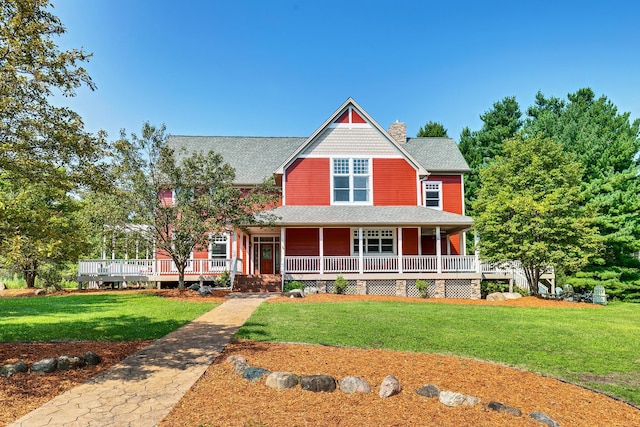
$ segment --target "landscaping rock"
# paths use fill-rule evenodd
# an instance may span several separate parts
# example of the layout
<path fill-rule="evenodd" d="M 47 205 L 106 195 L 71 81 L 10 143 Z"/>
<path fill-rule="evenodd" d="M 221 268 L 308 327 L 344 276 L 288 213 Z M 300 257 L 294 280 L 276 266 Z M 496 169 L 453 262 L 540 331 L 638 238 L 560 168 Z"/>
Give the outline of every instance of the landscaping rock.
<path fill-rule="evenodd" d="M 304 376 L 299 378 L 300 385 L 303 390 L 317 392 L 333 392 L 336 388 L 336 381 L 333 377 L 326 375 L 312 375 L 310 376 Z"/>
<path fill-rule="evenodd" d="M 299 289 L 294 289 L 288 292 L 288 296 L 291 298 L 305 298 L 304 291 L 303 291 Z"/>
<path fill-rule="evenodd" d="M 210 295 L 212 292 L 212 287 L 210 286 L 201 286 L 200 288 L 199 286 L 198 293 L 201 295 Z"/>
<path fill-rule="evenodd" d="M 517 408 L 500 403 L 501 402 L 492 401 L 485 405 L 486 409 L 495 411 L 500 413 L 504 413 L 519 417 L 522 416 L 522 411 Z"/>
<path fill-rule="evenodd" d="M 506 298 L 504 294 L 500 292 L 496 292 L 494 293 L 488 294 L 486 298 L 487 301 L 502 301 L 506 300 Z"/>
<path fill-rule="evenodd" d="M 299 381 L 299 377 L 293 373 L 289 372 L 275 372 L 270 374 L 269 374 L 266 380 L 266 385 L 272 388 L 280 390 L 288 389 L 293 387 L 297 385 Z"/>
<path fill-rule="evenodd" d="M 46 290 L 44 289 L 36 289 L 34 292 L 34 294 L 35 296 L 44 295 L 46 294 Z"/>
<path fill-rule="evenodd" d="M 432 384 L 428 384 L 424 386 L 419 388 L 414 391 L 419 395 L 425 397 L 432 398 L 439 397 L 440 391 L 440 389 L 436 386 Z"/>
<path fill-rule="evenodd" d="M 226 363 L 234 365 L 239 362 L 247 364 L 246 358 L 243 356 L 238 354 L 234 354 L 227 357 L 225 361 Z"/>
<path fill-rule="evenodd" d="M 30 368 L 30 372 L 37 374 L 44 374 L 51 373 L 55 371 L 57 367 L 57 358 L 46 358 L 32 364 Z"/>
<path fill-rule="evenodd" d="M 256 367 L 249 367 L 244 370 L 242 374 L 242 378 L 250 381 L 253 382 L 257 381 L 264 376 L 270 374 L 270 371 L 267 370 L 262 368 Z"/>
<path fill-rule="evenodd" d="M 6 364 L 0 367 L 0 375 L 4 376 L 8 378 L 19 372 L 28 372 L 28 368 L 26 364 L 22 361 L 17 362 L 12 364 Z"/>
<path fill-rule="evenodd" d="M 238 355 L 231 355 L 226 360 L 226 362 L 234 366 L 233 370 L 234 374 L 242 375 L 246 369 L 250 367 L 246 360 L 244 356 Z"/>
<path fill-rule="evenodd" d="M 533 412 L 528 415 L 532 418 L 537 421 L 545 424 L 549 427 L 558 427 L 560 426 L 558 422 L 557 422 L 551 418 L 546 414 L 542 412 Z"/>
<path fill-rule="evenodd" d="M 522 298 L 522 295 L 518 293 L 514 292 L 503 292 L 503 296 L 504 296 L 506 300 L 510 300 Z"/>
<path fill-rule="evenodd" d="M 382 398 L 387 398 L 399 393 L 401 391 L 401 387 L 399 381 L 396 377 L 392 375 L 388 375 L 388 376 L 384 378 L 380 386 L 379 396 Z"/>
<path fill-rule="evenodd" d="M 466 406 L 473 406 L 481 401 L 479 398 L 455 392 L 447 391 L 441 391 L 439 395 L 439 401 L 443 404 L 449 407 Z"/>
<path fill-rule="evenodd" d="M 87 365 L 91 365 L 92 366 L 100 364 L 102 361 L 101 357 L 95 353 L 91 351 L 87 351 L 84 356 L 84 359 Z"/>
<path fill-rule="evenodd" d="M 6 284 L 4 282 L 0 282 L 0 291 L 4 291 L 6 288 Z"/>
<path fill-rule="evenodd" d="M 196 283 L 195 283 L 191 285 L 187 288 L 193 291 L 198 291 L 200 288 L 200 284 Z"/>
<path fill-rule="evenodd" d="M 349 394 L 356 393 L 369 393 L 371 390 L 370 385 L 363 379 L 359 377 L 348 376 L 343 378 L 339 382 L 339 388 L 344 392 Z"/>
<path fill-rule="evenodd" d="M 57 358 L 57 369 L 61 371 L 79 368 L 85 366 L 85 360 L 77 356 L 69 355 L 62 355 Z"/>
<path fill-rule="evenodd" d="M 319 289 L 316 287 L 306 287 L 304 291 L 307 294 L 317 294 L 319 293 Z"/>

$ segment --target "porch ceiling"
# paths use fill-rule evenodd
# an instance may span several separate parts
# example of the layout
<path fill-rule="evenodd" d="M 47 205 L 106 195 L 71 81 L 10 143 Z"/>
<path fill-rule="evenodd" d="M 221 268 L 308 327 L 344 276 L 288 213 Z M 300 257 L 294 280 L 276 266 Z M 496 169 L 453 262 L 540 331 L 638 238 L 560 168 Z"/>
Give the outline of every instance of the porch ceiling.
<path fill-rule="evenodd" d="M 346 226 L 351 227 L 358 226 L 399 226 L 432 227 L 438 226 L 448 230 L 463 230 L 472 227 L 472 217 L 419 206 L 282 206 L 266 212 L 276 216 L 275 226 L 297 226 L 327 227 Z"/>

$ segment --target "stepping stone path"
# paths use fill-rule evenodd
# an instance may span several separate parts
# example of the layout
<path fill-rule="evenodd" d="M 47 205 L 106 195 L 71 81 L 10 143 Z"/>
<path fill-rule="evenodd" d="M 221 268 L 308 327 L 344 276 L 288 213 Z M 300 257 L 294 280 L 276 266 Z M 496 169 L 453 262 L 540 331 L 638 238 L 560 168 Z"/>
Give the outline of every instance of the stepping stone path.
<path fill-rule="evenodd" d="M 347 394 L 358 393 L 369 393 L 372 389 L 364 379 L 354 376 L 346 376 L 337 383 L 335 379 L 328 375 L 312 375 L 299 377 L 291 372 L 277 372 L 271 373 L 265 369 L 250 366 L 242 355 L 232 355 L 225 360 L 234 367 L 234 374 L 241 374 L 243 378 L 247 377 L 247 372 L 255 372 L 258 376 L 252 381 L 256 381 L 263 376 L 268 374 L 265 384 L 270 387 L 280 390 L 291 388 L 299 384 L 303 390 L 318 392 L 334 392 L 338 385 L 340 390 Z M 482 401 L 476 397 L 452 391 L 441 391 L 436 385 L 428 384 L 415 390 L 416 394 L 428 398 L 438 398 L 439 402 L 449 407 L 466 406 L 473 406 L 478 404 Z M 394 375 L 387 375 L 380 385 L 379 397 L 387 398 L 397 394 L 402 390 L 399 380 Z M 491 401 L 483 407 L 487 410 L 508 414 L 517 417 L 522 417 L 522 410 L 496 401 Z M 541 412 L 532 412 L 529 417 L 550 427 L 561 427 L 558 423 L 546 414 Z"/>

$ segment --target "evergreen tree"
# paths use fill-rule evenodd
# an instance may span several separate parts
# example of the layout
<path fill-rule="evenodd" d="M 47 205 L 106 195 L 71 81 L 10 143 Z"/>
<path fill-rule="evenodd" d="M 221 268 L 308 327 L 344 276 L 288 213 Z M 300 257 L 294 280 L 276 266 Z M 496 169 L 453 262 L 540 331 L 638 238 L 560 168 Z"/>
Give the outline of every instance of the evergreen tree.
<path fill-rule="evenodd" d="M 429 121 L 424 126 L 420 128 L 417 134 L 417 137 L 441 137 L 446 138 L 448 137 L 447 133 L 447 129 L 439 122 Z"/>

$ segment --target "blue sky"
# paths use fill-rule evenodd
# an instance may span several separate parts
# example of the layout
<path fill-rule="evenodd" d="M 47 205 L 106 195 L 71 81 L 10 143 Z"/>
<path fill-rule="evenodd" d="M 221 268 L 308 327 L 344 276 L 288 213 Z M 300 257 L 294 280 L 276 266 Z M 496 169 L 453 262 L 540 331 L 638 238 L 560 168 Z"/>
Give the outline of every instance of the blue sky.
<path fill-rule="evenodd" d="M 516 96 L 523 112 L 533 101 L 536 92 L 561 97 L 580 88 L 590 86 L 597 95 L 606 95 L 622 112 L 630 111 L 632 119 L 640 117 L 640 2 L 632 1 L 436 1 L 316 1 L 262 0 L 210 1 L 180 0 L 54 0 L 55 10 L 69 32 L 57 41 L 62 48 L 81 47 L 95 55 L 86 67 L 98 87 L 97 91 L 79 90 L 77 97 L 60 101 L 81 114 L 89 131 L 106 130 L 114 140 L 121 128 L 138 133 L 143 122 L 165 123 L 171 135 L 308 136 L 351 95 L 385 129 L 394 120 L 406 121 L 410 137 L 428 120 L 440 121 L 456 141 L 463 127 L 480 128 L 480 115 L 505 96 Z"/>

